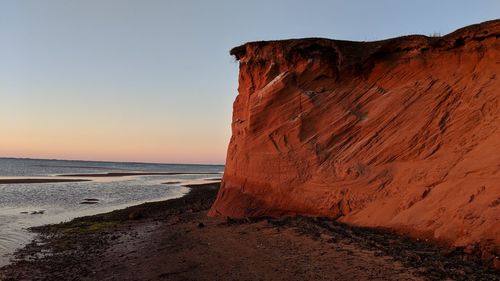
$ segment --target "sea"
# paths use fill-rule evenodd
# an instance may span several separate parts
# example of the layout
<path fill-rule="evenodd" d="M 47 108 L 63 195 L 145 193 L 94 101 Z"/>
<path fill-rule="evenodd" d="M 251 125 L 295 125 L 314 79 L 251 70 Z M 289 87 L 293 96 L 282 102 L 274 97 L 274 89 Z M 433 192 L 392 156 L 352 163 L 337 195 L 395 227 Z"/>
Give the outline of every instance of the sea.
<path fill-rule="evenodd" d="M 97 214 L 147 202 L 159 201 L 181 197 L 189 191 L 187 184 L 207 183 L 217 181 L 221 178 L 224 166 L 218 165 L 166 164 L 78 161 L 0 158 L 0 180 L 13 179 L 61 179 L 66 178 L 91 180 L 83 182 L 0 184 L 0 267 L 8 264 L 15 250 L 27 244 L 35 235 L 29 231 L 30 227 L 63 222 L 78 217 Z M 108 173 L 179 173 L 168 175 L 132 175 L 115 177 L 107 176 L 92 177 L 80 176 L 71 176 L 65 177 L 65 175 L 104 174 Z"/>

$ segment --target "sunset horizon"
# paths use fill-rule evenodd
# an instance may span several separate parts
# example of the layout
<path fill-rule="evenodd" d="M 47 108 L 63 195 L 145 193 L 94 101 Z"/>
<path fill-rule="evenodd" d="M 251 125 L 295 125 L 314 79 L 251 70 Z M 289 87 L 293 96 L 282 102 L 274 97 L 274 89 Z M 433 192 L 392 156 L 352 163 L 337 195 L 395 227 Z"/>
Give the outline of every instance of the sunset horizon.
<path fill-rule="evenodd" d="M 263 40 L 314 37 L 359 41 L 371 41 L 411 34 L 447 34 L 462 26 L 489 19 L 484 10 L 471 4 L 466 11 L 455 5 L 449 5 L 458 16 L 442 21 L 440 12 L 426 9 L 421 3 L 403 4 L 393 0 L 390 5 L 411 13 L 403 25 L 393 25 L 390 19 L 376 16 L 369 11 L 376 10 L 383 14 L 382 5 L 368 4 L 372 8 L 358 11 L 367 18 L 366 22 L 358 22 L 337 11 L 354 12 L 354 5 L 339 2 L 324 4 L 330 9 L 318 9 L 301 2 L 257 2 L 245 6 L 248 24 L 240 26 L 226 23 L 238 21 L 239 14 L 232 12 L 242 5 L 228 1 L 213 3 L 181 3 L 155 2 L 145 5 L 135 1 L 81 1 L 65 2 L 51 0 L 43 1 L 3 2 L 0 7 L 0 36 L 7 39 L 0 47 L 0 59 L 4 62 L 0 67 L 0 119 L 2 123 L 2 136 L 0 140 L 0 156 L 89 160 L 194 163 L 225 163 L 227 149 L 231 135 L 231 106 L 238 92 L 237 83 L 238 64 L 229 54 L 229 50 L 246 42 Z M 318 14 L 306 24 L 294 16 L 301 10 L 311 10 Z M 427 19 L 424 23 L 413 11 L 425 11 Z M 273 10 L 281 20 L 275 23 Z M 328 10 L 338 14 L 330 17 Z M 264 3 L 269 7 L 262 10 Z"/>
<path fill-rule="evenodd" d="M 22 157 L 4 156 L 0 156 L 0 159 L 28 160 L 41 160 L 56 161 L 79 162 L 91 162 L 114 163 L 118 163 L 141 164 L 151 164 L 170 165 L 174 165 L 178 164 L 183 165 L 199 165 L 220 166 L 224 166 L 226 163 L 208 162 L 167 162 L 142 161 L 126 160 L 120 160 L 98 159 L 94 159 L 60 158 L 55 158 L 33 157 Z"/>

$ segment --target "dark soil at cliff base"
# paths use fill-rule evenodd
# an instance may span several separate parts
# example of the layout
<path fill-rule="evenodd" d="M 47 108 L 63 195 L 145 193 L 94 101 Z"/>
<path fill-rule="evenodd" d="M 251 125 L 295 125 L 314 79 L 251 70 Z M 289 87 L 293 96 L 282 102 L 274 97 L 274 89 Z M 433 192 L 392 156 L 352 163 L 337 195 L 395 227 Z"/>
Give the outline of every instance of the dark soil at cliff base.
<path fill-rule="evenodd" d="M 423 241 L 412 240 L 386 231 L 352 227 L 328 219 L 299 217 L 278 219 L 272 218 L 246 219 L 238 220 L 206 217 L 206 213 L 216 196 L 219 184 L 206 184 L 192 187 L 190 192 L 182 198 L 160 202 L 148 203 L 100 215 L 79 218 L 67 223 L 46 226 L 33 229 L 39 235 L 31 244 L 18 251 L 12 264 L 0 269 L 0 280 L 500 280 L 499 272 L 481 265 L 477 257 L 465 255 L 458 249 L 453 250 L 438 247 Z"/>

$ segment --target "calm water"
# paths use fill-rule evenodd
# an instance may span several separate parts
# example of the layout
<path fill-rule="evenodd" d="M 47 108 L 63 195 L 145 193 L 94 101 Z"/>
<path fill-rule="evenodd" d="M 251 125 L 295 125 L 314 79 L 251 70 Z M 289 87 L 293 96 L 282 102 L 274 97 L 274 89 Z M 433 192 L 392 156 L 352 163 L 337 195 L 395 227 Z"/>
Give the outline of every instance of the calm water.
<path fill-rule="evenodd" d="M 0 266 L 5 265 L 15 249 L 21 247 L 31 239 L 32 235 L 26 228 L 51 223 L 56 223 L 69 220 L 76 217 L 95 214 L 145 202 L 162 200 L 179 197 L 185 194 L 188 190 L 183 184 L 202 182 L 206 182 L 210 179 L 218 178 L 222 175 L 211 173 L 222 173 L 224 166 L 206 165 L 123 163 L 80 161 L 10 159 L 0 159 L 0 178 L 41 178 L 67 174 L 122 172 L 169 172 L 192 173 L 208 173 L 199 174 L 139 176 L 88 178 L 91 182 L 22 184 L 0 184 Z M 90 198 L 99 200 L 97 204 L 80 204 Z M 44 214 L 32 214 L 41 210 Z M 163 184 L 167 182 L 181 182 L 177 183 Z"/>

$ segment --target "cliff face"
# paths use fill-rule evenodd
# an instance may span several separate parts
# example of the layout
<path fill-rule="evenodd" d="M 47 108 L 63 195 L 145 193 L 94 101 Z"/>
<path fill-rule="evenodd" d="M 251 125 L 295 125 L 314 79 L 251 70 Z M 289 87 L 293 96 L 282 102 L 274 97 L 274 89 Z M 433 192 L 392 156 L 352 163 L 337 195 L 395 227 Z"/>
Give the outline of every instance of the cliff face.
<path fill-rule="evenodd" d="M 235 217 L 269 215 L 276 216 L 296 214 L 333 217 L 347 223 L 364 226 L 386 227 L 413 235 L 447 242 L 455 246 L 478 245 L 485 247 L 499 247 L 500 241 L 500 20 L 467 27 L 443 37 L 409 36 L 374 42 L 355 42 L 321 39 L 305 39 L 248 43 L 230 51 L 240 61 L 239 94 L 234 103 L 232 132 L 222 187 L 209 214 Z"/>

